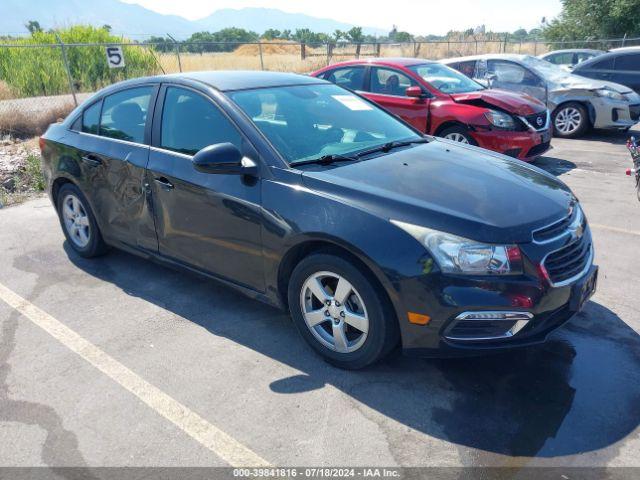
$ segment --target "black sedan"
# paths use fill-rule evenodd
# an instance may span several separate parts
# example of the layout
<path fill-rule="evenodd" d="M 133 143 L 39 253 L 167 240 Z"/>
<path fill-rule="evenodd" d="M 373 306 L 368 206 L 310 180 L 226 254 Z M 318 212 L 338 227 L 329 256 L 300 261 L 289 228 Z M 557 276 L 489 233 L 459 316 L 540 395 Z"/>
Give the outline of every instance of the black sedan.
<path fill-rule="evenodd" d="M 52 125 L 41 140 L 44 170 L 49 192 L 69 245 L 80 255 L 94 258 L 113 246 L 217 279 L 253 297 L 289 310 L 303 338 L 328 361 L 345 368 L 365 367 L 401 345 L 405 352 L 423 355 L 466 354 L 542 342 L 547 334 L 575 314 L 594 291 L 597 272 L 589 228 L 577 199 L 561 181 L 537 168 L 487 150 L 424 136 L 367 100 L 324 80 L 290 74 L 259 72 L 204 72 L 136 79 L 101 90 L 73 112 L 63 123 Z"/>

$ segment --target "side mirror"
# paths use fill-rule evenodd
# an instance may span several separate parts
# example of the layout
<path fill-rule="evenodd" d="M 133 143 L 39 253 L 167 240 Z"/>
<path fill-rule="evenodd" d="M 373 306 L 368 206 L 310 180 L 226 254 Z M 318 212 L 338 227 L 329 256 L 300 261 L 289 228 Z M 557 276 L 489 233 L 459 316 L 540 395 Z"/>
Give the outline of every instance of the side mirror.
<path fill-rule="evenodd" d="M 407 97 L 416 98 L 422 98 L 426 97 L 421 87 L 419 86 L 412 86 L 407 88 L 406 87 L 405 94 Z"/>
<path fill-rule="evenodd" d="M 195 169 L 200 172 L 214 174 L 226 174 L 247 175 L 256 176 L 258 171 L 257 165 L 250 159 L 242 156 L 242 154 L 236 146 L 230 143 L 221 143 L 208 146 L 202 149 L 195 154 L 192 160 Z"/>

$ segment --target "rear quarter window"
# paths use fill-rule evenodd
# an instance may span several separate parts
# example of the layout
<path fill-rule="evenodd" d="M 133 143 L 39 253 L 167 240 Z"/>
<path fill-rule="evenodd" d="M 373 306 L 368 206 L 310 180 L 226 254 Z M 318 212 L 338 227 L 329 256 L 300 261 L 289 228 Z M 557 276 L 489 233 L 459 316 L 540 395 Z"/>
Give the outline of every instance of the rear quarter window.
<path fill-rule="evenodd" d="M 106 97 L 103 102 L 102 112 L 100 122 L 100 135 L 106 137 L 124 140 L 139 143 L 144 143 L 144 134 L 146 122 L 146 118 L 150 100 L 154 88 L 150 86 L 134 88 L 115 93 Z"/>
<path fill-rule="evenodd" d="M 99 101 L 85 109 L 82 115 L 81 126 L 81 131 L 87 133 L 98 134 L 99 128 L 100 114 L 102 102 Z"/>
<path fill-rule="evenodd" d="M 640 71 L 640 54 L 633 54 L 629 55 L 618 56 L 615 60 L 615 70 L 636 71 Z"/>

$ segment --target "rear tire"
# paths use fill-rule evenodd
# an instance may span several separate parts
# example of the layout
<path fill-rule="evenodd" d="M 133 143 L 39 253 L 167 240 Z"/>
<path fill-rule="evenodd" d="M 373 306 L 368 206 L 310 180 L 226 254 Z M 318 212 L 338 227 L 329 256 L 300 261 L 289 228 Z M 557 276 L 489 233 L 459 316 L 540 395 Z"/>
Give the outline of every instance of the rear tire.
<path fill-rule="evenodd" d="M 476 146 L 478 145 L 471 135 L 468 129 L 462 126 L 457 125 L 455 126 L 449 127 L 440 132 L 439 132 L 438 136 L 449 140 L 465 144 L 468 144 Z"/>
<path fill-rule="evenodd" d="M 399 334 L 397 319 L 385 293 L 348 259 L 327 253 L 317 253 L 304 258 L 295 268 L 290 279 L 288 291 L 289 308 L 295 324 L 302 336 L 312 348 L 331 364 L 344 369 L 361 369 L 383 358 L 398 344 Z"/>
<path fill-rule="evenodd" d="M 566 138 L 577 138 L 582 136 L 586 133 L 590 126 L 588 113 L 586 108 L 582 104 L 575 102 L 569 102 L 562 105 L 555 110 L 552 115 L 553 130 L 555 137 Z"/>
<path fill-rule="evenodd" d="M 88 201 L 79 188 L 72 184 L 68 183 L 61 187 L 57 195 L 57 210 L 62 229 L 69 244 L 80 256 L 88 258 L 104 255 L 108 250 L 108 246 L 104 241 Z"/>

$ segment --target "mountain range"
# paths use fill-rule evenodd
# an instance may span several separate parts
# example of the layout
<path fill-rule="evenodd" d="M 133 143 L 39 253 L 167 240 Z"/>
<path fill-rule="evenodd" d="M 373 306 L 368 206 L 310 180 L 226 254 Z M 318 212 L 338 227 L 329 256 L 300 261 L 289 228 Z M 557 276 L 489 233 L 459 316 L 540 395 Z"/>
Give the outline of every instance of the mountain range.
<path fill-rule="evenodd" d="M 113 32 L 134 39 L 145 36 L 170 34 L 176 38 L 183 39 L 198 31 L 208 31 L 213 32 L 228 27 L 237 27 L 261 33 L 270 28 L 281 30 L 288 29 L 294 31 L 300 28 L 308 28 L 315 32 L 333 33 L 336 29 L 347 30 L 355 25 L 324 18 L 319 18 L 299 13 L 290 13 L 275 9 L 263 8 L 221 9 L 204 18 L 194 21 L 175 15 L 164 15 L 145 8 L 139 5 L 126 3 L 116 0 L 2 0 L 2 14 L 0 18 L 0 35 L 23 35 L 28 33 L 24 25 L 31 20 L 37 20 L 44 29 L 63 27 L 75 24 L 90 24 L 95 26 L 110 25 Z M 362 26 L 364 33 L 378 35 L 388 33 L 382 29 Z"/>

